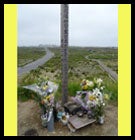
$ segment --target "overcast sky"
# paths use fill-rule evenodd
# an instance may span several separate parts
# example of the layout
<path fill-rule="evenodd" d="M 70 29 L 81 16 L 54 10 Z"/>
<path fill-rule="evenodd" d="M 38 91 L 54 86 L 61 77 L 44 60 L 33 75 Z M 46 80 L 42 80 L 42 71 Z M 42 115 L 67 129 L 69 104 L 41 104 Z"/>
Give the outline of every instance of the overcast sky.
<path fill-rule="evenodd" d="M 80 46 L 117 46 L 118 38 L 117 34 L 118 32 L 118 5 L 116 4 L 69 4 L 69 45 Z M 60 4 L 18 4 L 18 45 L 21 46 L 37 45 L 42 44 L 47 44 L 60 45 Z"/>

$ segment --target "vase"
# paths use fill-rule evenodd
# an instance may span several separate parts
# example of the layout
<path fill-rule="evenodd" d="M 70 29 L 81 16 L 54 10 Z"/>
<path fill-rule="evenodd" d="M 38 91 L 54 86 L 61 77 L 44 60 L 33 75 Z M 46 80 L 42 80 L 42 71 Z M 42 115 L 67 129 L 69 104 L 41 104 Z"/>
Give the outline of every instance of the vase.
<path fill-rule="evenodd" d="M 104 124 L 104 116 L 99 116 L 98 119 L 98 123 L 100 124 Z"/>
<path fill-rule="evenodd" d="M 42 126 L 45 127 L 47 127 L 47 115 L 45 114 L 44 116 L 44 113 L 41 117 L 42 122 Z"/>

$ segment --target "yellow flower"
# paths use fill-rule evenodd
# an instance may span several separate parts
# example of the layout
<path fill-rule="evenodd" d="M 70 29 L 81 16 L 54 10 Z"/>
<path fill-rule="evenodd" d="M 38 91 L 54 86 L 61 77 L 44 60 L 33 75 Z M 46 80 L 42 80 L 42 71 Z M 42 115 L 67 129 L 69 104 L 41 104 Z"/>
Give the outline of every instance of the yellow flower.
<path fill-rule="evenodd" d="M 43 90 L 45 90 L 49 87 L 46 85 L 44 87 L 43 85 Z"/>
<path fill-rule="evenodd" d="M 86 85 L 82 86 L 83 91 L 84 90 L 87 90 L 88 89 L 88 85 Z"/>
<path fill-rule="evenodd" d="M 46 97 L 46 100 L 50 100 L 50 95 Z"/>
<path fill-rule="evenodd" d="M 97 99 L 96 98 L 94 95 L 90 95 L 89 97 L 90 98 L 88 99 L 92 101 Z"/>
<path fill-rule="evenodd" d="M 107 101 L 109 98 L 108 94 L 104 94 L 104 97 Z"/>

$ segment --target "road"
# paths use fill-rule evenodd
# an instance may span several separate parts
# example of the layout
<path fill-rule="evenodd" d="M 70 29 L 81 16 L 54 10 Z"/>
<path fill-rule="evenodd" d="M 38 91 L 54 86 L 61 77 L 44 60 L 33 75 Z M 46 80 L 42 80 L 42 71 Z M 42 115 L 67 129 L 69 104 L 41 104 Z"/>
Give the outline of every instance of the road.
<path fill-rule="evenodd" d="M 48 48 L 45 48 L 46 54 L 46 55 L 41 58 L 37 60 L 22 67 L 18 67 L 18 76 L 20 76 L 26 73 L 30 72 L 30 70 L 35 69 L 39 66 L 41 66 L 42 65 L 54 56 L 54 52 L 53 54 Z"/>
<path fill-rule="evenodd" d="M 104 71 L 106 71 L 116 82 L 118 79 L 118 77 L 116 72 L 115 72 L 111 69 L 105 65 L 99 60 L 93 59 L 94 61 L 98 62 L 98 63 Z"/>
<path fill-rule="evenodd" d="M 91 59 L 92 61 L 96 61 L 104 71 L 105 71 L 111 76 L 114 81 L 117 81 L 118 80 L 118 76 L 117 73 L 102 63 L 100 60 L 96 59 Z M 88 59 L 89 59 L 87 55 L 85 58 Z"/>

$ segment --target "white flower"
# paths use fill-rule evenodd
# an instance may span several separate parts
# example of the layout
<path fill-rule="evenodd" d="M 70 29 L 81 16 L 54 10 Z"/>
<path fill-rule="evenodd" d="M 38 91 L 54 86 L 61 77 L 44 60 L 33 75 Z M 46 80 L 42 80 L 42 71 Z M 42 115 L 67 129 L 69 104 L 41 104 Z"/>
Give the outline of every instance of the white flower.
<path fill-rule="evenodd" d="M 103 81 L 102 79 L 98 78 L 96 81 L 96 83 L 98 86 L 99 87 L 100 87 Z"/>
<path fill-rule="evenodd" d="M 93 90 L 93 94 L 95 94 L 97 98 L 101 101 L 103 101 L 103 96 L 99 89 L 97 88 Z"/>
<path fill-rule="evenodd" d="M 104 81 L 100 78 L 98 78 L 96 82 L 98 83 L 96 84 L 99 84 L 103 82 Z"/>
<path fill-rule="evenodd" d="M 106 87 L 103 86 L 99 88 L 101 89 L 102 90 Z"/>
<path fill-rule="evenodd" d="M 93 89 L 93 94 L 97 95 L 100 91 L 98 88 L 94 88 L 96 89 Z"/>
<path fill-rule="evenodd" d="M 91 81 L 87 82 L 87 84 L 89 87 L 93 87 L 94 85 L 95 84 Z"/>

